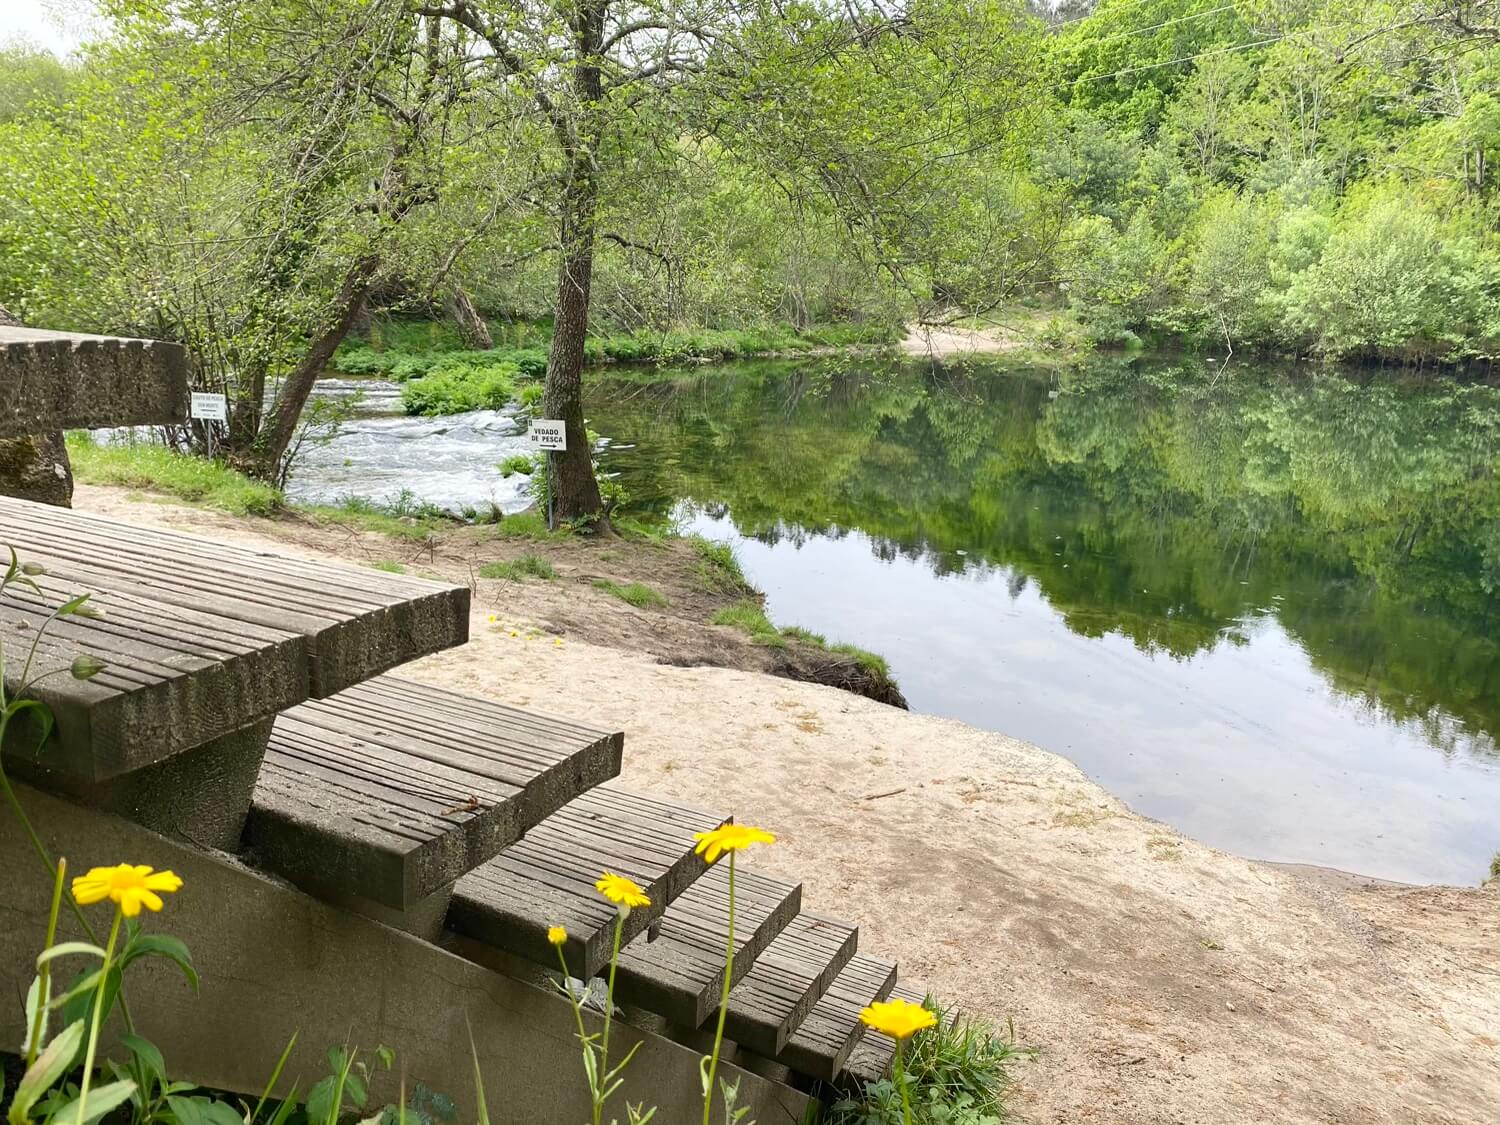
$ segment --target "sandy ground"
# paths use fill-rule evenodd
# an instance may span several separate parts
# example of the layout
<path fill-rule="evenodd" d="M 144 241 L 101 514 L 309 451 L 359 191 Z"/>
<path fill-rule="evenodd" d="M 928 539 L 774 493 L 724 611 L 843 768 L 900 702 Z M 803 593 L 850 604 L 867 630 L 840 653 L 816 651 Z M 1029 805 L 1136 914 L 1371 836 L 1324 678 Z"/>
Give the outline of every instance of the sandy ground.
<path fill-rule="evenodd" d="M 1017 1038 L 1042 1050 L 1021 1072 L 1015 1109 L 1026 1121 L 1178 1125 L 1494 1124 L 1500 1120 L 1500 889 L 1413 888 L 1254 862 L 1211 849 L 1134 813 L 1062 758 L 1013 739 L 943 719 L 899 711 L 837 690 L 733 668 L 671 665 L 651 653 L 585 641 L 558 620 L 541 586 L 478 583 L 471 643 L 410 666 L 409 674 L 520 705 L 577 716 L 626 730 L 625 779 L 633 786 L 725 811 L 778 832 L 780 843 L 757 854 L 758 867 L 804 880 L 806 906 L 861 922 L 861 947 L 900 960 L 902 974 L 971 1012 L 1014 1023 Z M 387 550 L 298 528 L 131 500 L 119 491 L 80 488 L 78 506 L 142 522 L 185 527 L 311 553 Z M 639 610 L 600 601 L 588 613 L 625 621 Z"/>
<path fill-rule="evenodd" d="M 939 359 L 958 358 L 971 355 L 996 354 L 1014 350 L 1023 346 L 1023 342 L 1013 334 L 1000 327 L 983 328 L 958 326 L 914 325 L 909 326 L 906 335 L 898 345 L 904 355 Z"/>

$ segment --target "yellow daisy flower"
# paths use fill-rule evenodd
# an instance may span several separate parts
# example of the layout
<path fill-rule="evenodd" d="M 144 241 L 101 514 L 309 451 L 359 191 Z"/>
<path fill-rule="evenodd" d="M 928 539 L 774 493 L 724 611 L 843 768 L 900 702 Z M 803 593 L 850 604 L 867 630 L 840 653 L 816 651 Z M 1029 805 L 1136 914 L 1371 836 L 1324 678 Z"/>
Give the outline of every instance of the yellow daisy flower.
<path fill-rule="evenodd" d="M 722 853 L 742 850 L 754 844 L 772 844 L 777 839 L 773 834 L 758 828 L 730 823 L 709 832 L 693 834 L 696 841 L 695 851 L 712 865 Z"/>
<path fill-rule="evenodd" d="M 898 1040 L 904 1040 L 920 1031 L 937 1025 L 937 1017 L 923 1006 L 899 998 L 889 1001 L 878 1001 L 863 1009 L 860 1016 L 862 1022 L 877 1031 Z"/>
<path fill-rule="evenodd" d="M 596 884 L 596 889 L 607 899 L 617 905 L 628 909 L 650 905 L 650 900 L 641 887 L 627 877 L 616 875 L 606 871 Z"/>
<path fill-rule="evenodd" d="M 143 905 L 153 912 L 160 911 L 164 904 L 159 894 L 176 892 L 182 885 L 183 880 L 171 871 L 153 872 L 152 866 L 121 864 L 113 867 L 96 867 L 72 881 L 74 899 L 82 906 L 109 900 L 117 904 L 125 917 L 137 917 Z"/>
<path fill-rule="evenodd" d="M 560 926 L 554 926 L 549 928 L 547 935 L 548 942 L 554 946 L 561 946 L 567 941 L 567 932 L 565 928 Z"/>

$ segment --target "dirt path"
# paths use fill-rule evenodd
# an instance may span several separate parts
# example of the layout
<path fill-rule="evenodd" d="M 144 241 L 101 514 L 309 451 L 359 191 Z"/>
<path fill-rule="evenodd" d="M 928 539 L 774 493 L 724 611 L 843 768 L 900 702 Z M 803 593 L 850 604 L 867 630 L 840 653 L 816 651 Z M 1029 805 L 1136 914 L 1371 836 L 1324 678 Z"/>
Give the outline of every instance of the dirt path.
<path fill-rule="evenodd" d="M 627 732 L 625 778 L 632 785 L 722 810 L 779 832 L 781 843 L 755 857 L 767 871 L 804 879 L 808 906 L 861 922 L 861 946 L 900 959 L 903 974 L 969 1011 L 1014 1022 L 1019 1039 L 1043 1048 L 1038 1062 L 1023 1069 L 1016 1109 L 1028 1122 L 1127 1125 L 1375 1125 L 1493 1125 L 1500 1120 L 1500 890 L 1407 887 L 1252 862 L 1209 848 L 1131 812 L 1065 760 L 1020 741 L 929 716 L 908 714 L 837 690 L 728 667 L 683 667 L 659 662 L 680 637 L 685 658 L 734 642 L 724 630 L 695 628 L 605 598 L 584 584 L 479 583 L 470 644 L 412 665 L 409 674 L 514 703 L 617 725 Z M 120 491 L 79 488 L 78 506 L 131 519 L 345 557 L 398 558 L 409 548 L 303 525 L 235 520 L 208 512 L 130 501 Z M 431 565 L 457 574 L 454 554 L 438 547 Z M 600 570 L 626 565 L 584 543 Z"/>

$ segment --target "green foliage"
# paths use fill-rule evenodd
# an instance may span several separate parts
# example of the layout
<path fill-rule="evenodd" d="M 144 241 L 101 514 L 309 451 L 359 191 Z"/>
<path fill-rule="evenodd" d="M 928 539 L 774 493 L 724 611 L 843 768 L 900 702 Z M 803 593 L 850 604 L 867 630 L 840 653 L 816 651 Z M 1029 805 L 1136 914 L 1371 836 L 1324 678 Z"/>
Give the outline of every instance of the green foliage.
<path fill-rule="evenodd" d="M 688 539 L 699 560 L 694 573 L 704 588 L 716 592 L 753 593 L 753 589 L 747 581 L 731 544 L 707 539 L 696 535 Z"/>
<path fill-rule="evenodd" d="M 527 553 L 510 560 L 492 561 L 481 566 L 478 572 L 481 578 L 521 581 L 527 578 L 535 578 L 543 580 L 553 580 L 557 578 L 557 572 L 552 563 L 542 556 Z"/>
<path fill-rule="evenodd" d="M 418 415 L 443 415 L 479 410 L 498 410 L 514 399 L 516 370 L 511 364 L 494 364 L 478 365 L 466 362 L 453 362 L 434 369 L 429 373 L 404 384 L 401 391 L 402 404 L 407 413 Z"/>
<path fill-rule="evenodd" d="M 507 478 L 513 475 L 521 475 L 530 476 L 537 467 L 537 460 L 531 454 L 515 454 L 507 457 L 500 463 L 498 467 L 502 477 Z"/>
<path fill-rule="evenodd" d="M 285 500 L 279 490 L 205 458 L 175 452 L 162 446 L 139 444 L 102 444 L 83 433 L 68 434 L 67 445 L 76 479 L 85 483 L 121 486 L 166 494 L 188 502 L 214 508 L 238 515 L 271 515 L 282 508 Z"/>
<path fill-rule="evenodd" d="M 424 541 L 435 531 L 454 524 L 452 517 L 441 509 L 419 502 L 408 492 L 404 491 L 391 500 L 382 503 L 351 495 L 334 505 L 299 505 L 297 510 L 319 521 L 383 534 L 403 540 Z"/>
<path fill-rule="evenodd" d="M 651 586 L 638 582 L 633 582 L 626 584 L 619 584 L 607 579 L 600 579 L 593 583 L 594 587 L 635 607 L 639 608 L 663 606 L 669 603 L 667 597 Z"/>
<path fill-rule="evenodd" d="M 747 599 L 716 612 L 711 618 L 712 624 L 732 627 L 748 634 L 753 643 L 769 647 L 785 648 L 787 643 L 782 634 L 769 619 L 759 602 Z"/>
<path fill-rule="evenodd" d="M 401 563 L 389 560 L 381 560 L 371 564 L 373 568 L 379 570 L 389 573 L 401 574 L 406 572 L 406 567 Z"/>
<path fill-rule="evenodd" d="M 929 1000 L 925 1005 L 939 1017 L 938 1026 L 917 1034 L 906 1046 L 905 1071 L 910 1087 L 912 1125 L 995 1125 L 1009 1117 L 1004 1100 L 1012 1082 L 1011 1071 L 1017 1062 L 1030 1058 L 1036 1052 L 1014 1044 L 1013 1035 L 1003 1037 L 976 1020 L 949 1021 L 950 1014 Z M 900 1091 L 890 1078 L 866 1084 L 860 1093 L 834 1103 L 822 1125 L 901 1125 L 905 1121 Z"/>

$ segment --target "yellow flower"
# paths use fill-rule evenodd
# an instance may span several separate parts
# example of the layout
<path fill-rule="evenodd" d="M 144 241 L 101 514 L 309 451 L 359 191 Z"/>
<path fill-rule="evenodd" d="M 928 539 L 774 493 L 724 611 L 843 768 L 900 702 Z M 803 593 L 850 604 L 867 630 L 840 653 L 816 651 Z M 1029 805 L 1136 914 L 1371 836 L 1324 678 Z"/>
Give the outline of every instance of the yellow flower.
<path fill-rule="evenodd" d="M 627 877 L 616 875 L 606 871 L 596 884 L 596 888 L 605 898 L 621 907 L 630 908 L 649 906 L 650 900 L 641 887 Z"/>
<path fill-rule="evenodd" d="M 519 632 L 513 629 L 509 631 L 509 636 L 513 638 L 519 636 Z"/>
<path fill-rule="evenodd" d="M 567 936 L 567 932 L 565 928 L 560 926 L 554 926 L 549 928 L 547 936 L 549 943 L 555 946 L 561 946 L 566 942 Z"/>
<path fill-rule="evenodd" d="M 726 824 L 712 831 L 693 834 L 696 842 L 695 853 L 705 857 L 710 864 L 715 863 L 722 853 L 743 850 L 753 844 L 772 844 L 777 839 L 774 835 L 761 829 L 737 824 Z"/>
<path fill-rule="evenodd" d="M 153 872 L 152 866 L 121 864 L 113 867 L 97 867 L 74 879 L 72 885 L 74 898 L 81 905 L 90 905 L 107 899 L 118 904 L 124 917 L 138 916 L 143 905 L 154 912 L 161 910 L 164 905 L 159 893 L 174 893 L 182 886 L 182 879 L 171 871 Z"/>
<path fill-rule="evenodd" d="M 561 638 L 555 638 L 554 645 L 559 647 L 562 646 L 563 642 Z"/>
<path fill-rule="evenodd" d="M 923 1006 L 899 998 L 891 1001 L 878 1001 L 863 1009 L 860 1016 L 862 1022 L 875 1030 L 898 1040 L 903 1040 L 922 1030 L 935 1026 L 937 1022 L 936 1016 Z"/>

